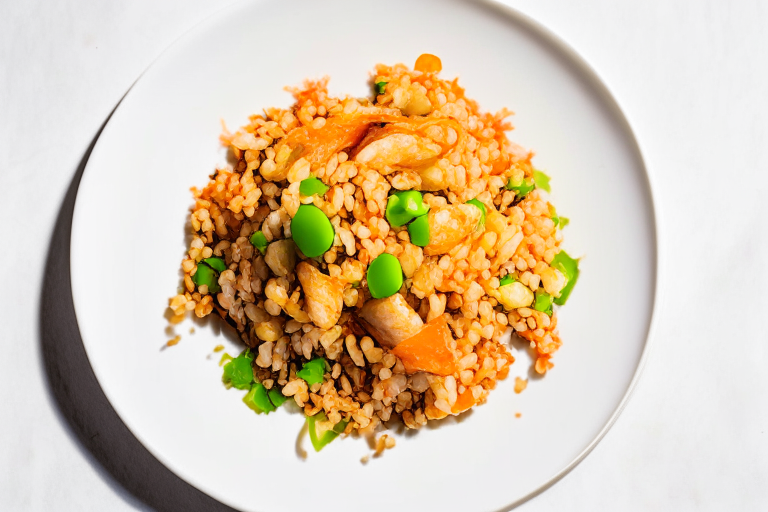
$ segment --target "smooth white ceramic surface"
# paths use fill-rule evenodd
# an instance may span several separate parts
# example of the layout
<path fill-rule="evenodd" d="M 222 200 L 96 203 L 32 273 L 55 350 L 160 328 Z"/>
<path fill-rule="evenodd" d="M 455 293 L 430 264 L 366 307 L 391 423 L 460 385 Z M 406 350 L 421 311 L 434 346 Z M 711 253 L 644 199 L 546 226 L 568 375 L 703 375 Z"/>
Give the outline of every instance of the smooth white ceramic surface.
<path fill-rule="evenodd" d="M 643 164 L 631 131 L 605 88 L 574 54 L 521 16 L 483 4 L 397 0 L 384 10 L 375 2 L 253 2 L 239 4 L 211 18 L 173 45 L 138 80 L 106 126 L 91 156 L 78 192 L 72 235 L 72 288 L 80 330 L 92 365 L 102 387 L 121 418 L 149 450 L 178 475 L 215 498 L 243 510 L 302 510 L 329 485 L 322 474 L 344 475 L 346 499 L 372 510 L 496 510 L 506 508 L 545 487 L 584 454 L 614 417 L 640 364 L 650 323 L 656 281 L 656 242 L 652 202 Z M 184 251 L 184 226 L 190 201 L 189 186 L 202 184 L 223 157 L 217 142 L 221 118 L 233 129 L 264 107 L 289 104 L 290 96 L 282 89 L 307 77 L 331 76 L 331 93 L 367 94 L 368 72 L 376 62 L 408 62 L 426 50 L 443 57 L 443 77 L 459 76 L 469 95 L 490 111 L 506 106 L 515 111 L 513 140 L 536 150 L 535 164 L 552 175 L 553 199 L 560 212 L 572 219 L 565 236 L 569 253 L 583 256 L 581 280 L 559 318 L 564 344 L 555 359 L 556 367 L 544 380 L 533 380 L 524 394 L 514 395 L 511 377 L 490 395 L 489 402 L 462 420 L 397 438 L 398 448 L 363 467 L 358 460 L 369 451 L 363 440 L 347 439 L 303 460 L 294 446 L 304 418 L 284 410 L 267 417 L 255 415 L 239 401 L 240 392 L 224 390 L 212 348 L 227 337 L 209 326 L 196 325 L 196 334 L 189 334 L 190 322 L 175 327 L 183 341 L 171 350 L 159 350 L 168 337 L 163 312 L 179 281 L 178 266 Z M 385 483 L 390 499 L 371 502 L 367 497 L 374 483 Z M 345 23 L 344 30 L 329 30 L 338 11 L 362 21 Z M 396 25 L 404 36 L 397 38 L 372 37 Z M 440 24 L 421 24 L 438 6 L 442 16 Z M 528 374 L 524 356 L 511 375 Z M 286 34 L 315 34 L 313 43 Z M 409 18 L 396 14 L 408 3 Z"/>

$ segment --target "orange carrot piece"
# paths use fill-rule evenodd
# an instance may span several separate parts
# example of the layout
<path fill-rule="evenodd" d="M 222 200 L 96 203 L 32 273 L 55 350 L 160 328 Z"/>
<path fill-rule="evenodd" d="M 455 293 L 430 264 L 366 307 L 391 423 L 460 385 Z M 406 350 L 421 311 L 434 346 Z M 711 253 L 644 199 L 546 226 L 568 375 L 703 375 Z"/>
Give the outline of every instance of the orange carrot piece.
<path fill-rule="evenodd" d="M 415 62 L 414 69 L 418 71 L 426 72 L 439 73 L 442 69 L 442 65 L 441 60 L 437 56 L 430 54 L 425 53 L 420 55 Z"/>
<path fill-rule="evenodd" d="M 467 410 L 471 408 L 475 404 L 475 400 L 473 394 L 470 389 L 466 389 L 463 393 L 459 394 L 456 401 L 451 410 L 453 414 L 458 414 Z"/>
<path fill-rule="evenodd" d="M 419 371 L 423 371 L 442 376 L 453 375 L 457 369 L 456 357 L 450 345 L 453 340 L 450 330 L 443 316 L 439 316 L 426 324 L 419 333 L 403 341 L 390 351 L 403 362 L 407 374 Z"/>

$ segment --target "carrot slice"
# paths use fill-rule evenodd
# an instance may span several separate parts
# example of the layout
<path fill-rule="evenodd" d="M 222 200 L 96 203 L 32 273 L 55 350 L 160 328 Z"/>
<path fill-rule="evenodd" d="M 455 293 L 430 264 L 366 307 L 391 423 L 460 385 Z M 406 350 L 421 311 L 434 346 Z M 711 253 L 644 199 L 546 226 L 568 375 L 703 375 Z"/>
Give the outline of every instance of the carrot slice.
<path fill-rule="evenodd" d="M 407 374 L 419 371 L 423 371 L 442 376 L 453 375 L 457 369 L 456 357 L 451 347 L 452 335 L 444 317 L 439 316 L 426 324 L 417 334 L 401 342 L 390 351 L 403 362 Z"/>
<path fill-rule="evenodd" d="M 466 389 L 463 393 L 459 394 L 455 403 L 452 407 L 451 410 L 453 414 L 458 414 L 467 410 L 471 408 L 475 404 L 475 400 L 473 394 L 470 389 Z"/>

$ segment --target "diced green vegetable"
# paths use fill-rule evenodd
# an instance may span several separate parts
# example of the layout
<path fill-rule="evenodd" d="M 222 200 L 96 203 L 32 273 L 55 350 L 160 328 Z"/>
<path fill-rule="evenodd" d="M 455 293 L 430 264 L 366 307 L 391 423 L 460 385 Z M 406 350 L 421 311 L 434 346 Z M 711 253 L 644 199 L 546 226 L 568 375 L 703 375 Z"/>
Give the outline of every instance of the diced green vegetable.
<path fill-rule="evenodd" d="M 534 309 L 538 311 L 543 312 L 550 316 L 552 315 L 553 311 L 552 305 L 553 303 L 553 299 L 551 295 L 540 289 L 535 292 Z"/>
<path fill-rule="evenodd" d="M 573 288 L 577 281 L 579 275 L 578 260 L 569 256 L 565 251 L 561 250 L 553 259 L 550 264 L 551 267 L 557 269 L 565 276 L 567 280 L 566 284 L 562 290 L 559 297 L 554 300 L 554 304 L 561 305 L 565 304 Z"/>
<path fill-rule="evenodd" d="M 212 257 L 201 260 L 215 270 L 220 273 L 226 271 L 227 267 L 223 259 L 216 257 Z"/>
<path fill-rule="evenodd" d="M 282 392 L 275 388 L 269 389 L 268 395 L 271 402 L 277 409 L 279 407 L 289 399 L 283 395 Z"/>
<path fill-rule="evenodd" d="M 310 440 L 316 452 L 318 452 L 336 438 L 339 434 L 343 432 L 349 420 L 343 420 L 329 428 L 324 425 L 328 422 L 327 416 L 321 411 L 313 416 L 308 416 L 307 421 Z"/>
<path fill-rule="evenodd" d="M 515 280 L 514 278 L 511 274 L 508 274 L 499 280 L 499 287 L 511 284 L 516 281 Z"/>
<path fill-rule="evenodd" d="M 479 226 L 484 226 L 486 215 L 486 208 L 484 204 L 476 198 L 467 201 L 467 204 L 469 204 L 473 205 L 477 207 L 481 210 L 482 213 L 480 223 L 479 221 Z"/>
<path fill-rule="evenodd" d="M 411 243 L 418 246 L 423 247 L 427 246 L 429 244 L 430 236 L 430 229 L 427 215 L 423 215 L 413 220 L 410 224 L 407 225 L 407 229 L 409 233 Z"/>
<path fill-rule="evenodd" d="M 373 298 L 385 298 L 395 294 L 399 291 L 403 283 L 403 275 L 402 268 L 398 259 L 394 256 L 388 253 L 383 253 L 373 260 L 370 264 L 367 271 L 367 280 L 368 288 Z"/>
<path fill-rule="evenodd" d="M 376 93 L 380 95 L 385 93 L 387 82 L 383 81 L 379 82 L 375 82 Z"/>
<path fill-rule="evenodd" d="M 230 355 L 227 353 L 223 353 L 219 363 L 219 366 L 221 366 L 228 362 L 233 360 L 234 358 Z"/>
<path fill-rule="evenodd" d="M 257 231 L 251 235 L 250 239 L 250 243 L 260 251 L 262 255 L 265 254 L 267 247 L 269 243 L 266 238 L 262 231 Z"/>
<path fill-rule="evenodd" d="M 559 217 L 560 222 L 559 223 L 560 229 L 562 229 L 566 227 L 569 223 L 570 222 L 569 218 L 565 217 Z"/>
<path fill-rule="evenodd" d="M 309 178 L 302 180 L 300 184 L 300 194 L 305 196 L 320 195 L 324 195 L 329 189 L 329 187 L 316 177 L 309 177 Z"/>
<path fill-rule="evenodd" d="M 550 177 L 544 173 L 538 170 L 534 170 L 534 174 L 533 176 L 536 186 L 548 192 L 551 192 L 550 181 Z"/>
<path fill-rule="evenodd" d="M 296 372 L 296 376 L 306 381 L 310 386 L 317 383 L 322 383 L 326 367 L 326 361 L 322 358 L 316 358 L 303 364 L 302 369 Z"/>
<path fill-rule="evenodd" d="M 197 269 L 192 278 L 193 283 L 199 287 L 204 285 L 208 287 L 209 293 L 218 293 L 221 289 L 218 283 L 218 273 L 208 265 L 201 261 L 197 266 Z"/>
<path fill-rule="evenodd" d="M 517 198 L 522 199 L 526 197 L 536 186 L 534 182 L 531 178 L 525 178 L 519 181 L 514 182 L 510 179 L 505 188 L 515 192 Z"/>
<path fill-rule="evenodd" d="M 241 354 L 227 363 L 224 367 L 222 380 L 226 385 L 230 385 L 238 389 L 249 389 L 254 379 L 252 366 L 253 356 L 250 352 L 250 350 L 246 350 Z"/>
<path fill-rule="evenodd" d="M 269 413 L 276 410 L 276 406 L 271 402 L 266 389 L 261 383 L 255 382 L 251 387 L 250 391 L 244 396 L 243 402 L 251 409 L 258 413 Z"/>
<path fill-rule="evenodd" d="M 333 244 L 335 233 L 332 224 L 325 214 L 318 208 L 311 204 L 302 204 L 299 208 L 291 223 L 291 229 L 292 237 L 303 254 L 308 257 L 312 258 L 320 256 L 328 250 Z"/>
<path fill-rule="evenodd" d="M 550 215 L 551 218 L 556 228 L 561 222 L 560 218 L 557 214 L 555 207 L 549 203 L 548 207 Z"/>
<path fill-rule="evenodd" d="M 428 212 L 429 208 L 423 201 L 422 194 L 418 191 L 411 190 L 407 191 L 401 191 L 393 193 L 388 199 L 387 205 L 385 213 L 387 220 L 392 227 L 401 227 L 417 217 L 424 215 Z"/>

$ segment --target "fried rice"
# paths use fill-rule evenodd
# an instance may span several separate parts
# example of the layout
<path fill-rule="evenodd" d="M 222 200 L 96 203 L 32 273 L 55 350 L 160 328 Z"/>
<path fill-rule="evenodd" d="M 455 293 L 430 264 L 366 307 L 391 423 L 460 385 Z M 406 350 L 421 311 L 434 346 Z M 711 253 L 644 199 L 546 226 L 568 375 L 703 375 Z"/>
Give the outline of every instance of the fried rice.
<path fill-rule="evenodd" d="M 328 78 L 308 81 L 291 90 L 296 102 L 288 108 L 269 108 L 232 134 L 226 128 L 220 140 L 231 150 L 232 164 L 217 169 L 203 189 L 192 188 L 195 202 L 190 215 L 192 239 L 182 265 L 184 290 L 169 301 L 176 322 L 192 311 L 200 319 L 215 312 L 228 322 L 254 354 L 253 378 L 267 389 L 278 389 L 311 416 L 322 412 L 333 426 L 347 420 L 344 432 L 373 433 L 382 423 L 399 418 L 406 427 L 413 429 L 484 403 L 497 381 L 506 378 L 514 359 L 507 346 L 508 330 L 529 342 L 539 375 L 553 367 L 552 356 L 562 344 L 557 329 L 557 312 L 536 309 L 531 298 L 541 291 L 557 298 L 566 283 L 562 272 L 550 264 L 559 252 L 563 234 L 545 188 L 537 187 L 523 197 L 507 185 L 534 177 L 533 154 L 507 139 L 510 111 L 483 112 L 455 80 L 440 79 L 441 63 L 435 56 L 424 55 L 412 70 L 404 65 L 377 65 L 372 76 L 373 98 L 331 97 L 327 89 Z M 416 371 L 388 339 L 400 318 L 397 310 L 421 327 L 444 319 L 447 331 L 447 371 Z M 423 247 L 412 244 L 407 227 L 393 227 L 386 216 L 388 199 L 394 192 L 418 190 L 429 210 L 430 243 Z M 320 256 L 308 259 L 292 240 L 291 223 L 301 205 L 316 205 L 329 219 L 334 231 L 332 246 Z M 385 252 L 398 258 L 404 281 L 398 293 L 383 299 L 371 298 L 366 273 L 371 262 Z M 221 258 L 227 267 L 218 274 L 218 293 L 195 282 L 195 274 L 205 258 Z M 308 360 L 321 357 L 327 362 L 322 381 L 310 384 L 296 374 Z M 328 187 L 324 194 L 302 195 L 299 184 L 312 176 Z M 524 298 L 510 297 L 501 282 L 513 278 Z M 267 244 L 264 254 L 249 239 L 260 230 Z M 475 198 L 484 206 L 484 223 L 477 207 L 465 204 Z"/>

